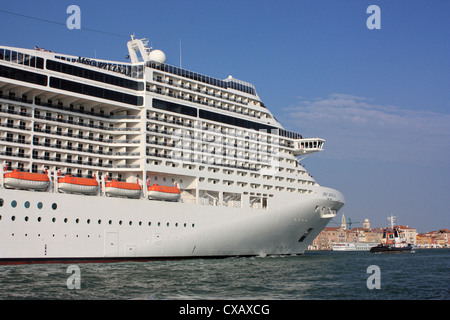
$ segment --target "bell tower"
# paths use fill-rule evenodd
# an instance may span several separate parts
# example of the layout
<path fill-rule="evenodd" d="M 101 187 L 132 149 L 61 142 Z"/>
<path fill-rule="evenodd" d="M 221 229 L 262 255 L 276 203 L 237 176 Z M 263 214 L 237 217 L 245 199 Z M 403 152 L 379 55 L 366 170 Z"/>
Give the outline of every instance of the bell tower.
<path fill-rule="evenodd" d="M 345 227 L 347 226 L 346 223 L 345 217 L 343 212 L 341 222 L 341 228 L 344 230 L 348 229 Z"/>

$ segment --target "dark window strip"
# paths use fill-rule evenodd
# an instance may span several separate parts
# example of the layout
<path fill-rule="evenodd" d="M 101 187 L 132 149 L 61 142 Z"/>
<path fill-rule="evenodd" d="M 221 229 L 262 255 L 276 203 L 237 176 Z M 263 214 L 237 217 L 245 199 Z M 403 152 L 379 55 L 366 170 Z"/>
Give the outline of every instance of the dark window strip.
<path fill-rule="evenodd" d="M 110 75 L 104 73 L 91 70 L 51 60 L 47 60 L 46 65 L 47 69 L 50 70 L 75 76 L 92 80 L 121 87 L 134 90 L 142 91 L 144 88 L 144 83 Z"/>
<path fill-rule="evenodd" d="M 50 77 L 50 86 L 53 88 L 65 90 L 78 93 L 96 97 L 111 100 L 128 104 L 132 105 L 141 106 L 143 105 L 143 97 L 122 93 L 123 92 L 114 91 L 97 87 L 79 83 L 54 77 Z"/>
<path fill-rule="evenodd" d="M 17 80 L 44 86 L 47 86 L 47 76 L 40 74 L 32 72 L 4 66 L 0 66 L 0 77 L 3 77 L 15 80 Z"/>

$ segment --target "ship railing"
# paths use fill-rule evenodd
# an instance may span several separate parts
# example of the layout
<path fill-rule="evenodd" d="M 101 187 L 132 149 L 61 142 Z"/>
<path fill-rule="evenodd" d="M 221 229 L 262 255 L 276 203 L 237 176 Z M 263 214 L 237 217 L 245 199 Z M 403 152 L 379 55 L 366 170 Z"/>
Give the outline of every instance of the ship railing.
<path fill-rule="evenodd" d="M 106 151 L 94 150 L 77 147 L 63 146 L 64 145 L 54 144 L 33 142 L 33 145 L 59 149 L 63 150 L 67 150 L 87 153 L 99 155 L 112 156 L 133 157 L 140 156 L 140 152 L 118 152 Z M 25 142 L 21 140 L 14 139 L 16 143 L 31 144 L 30 142 Z M 11 141 L 7 139 L 9 138 L 4 139 L 0 137 L 0 141 Z M 69 163 L 76 163 L 76 160 L 71 160 L 73 161 L 69 161 Z"/>
<path fill-rule="evenodd" d="M 240 103 L 244 105 L 248 105 L 248 102 L 244 101 L 243 100 L 221 94 L 216 94 L 215 92 L 211 92 L 207 90 L 202 90 L 199 88 L 192 87 L 187 85 L 181 84 L 175 83 L 177 82 L 164 81 L 157 78 L 154 78 L 153 80 L 160 83 L 169 85 L 175 87 L 185 89 L 203 94 L 210 96 L 216 97 L 224 100 L 228 100 L 228 101 Z M 189 98 L 186 98 L 184 95 L 178 94 L 177 93 L 177 97 L 183 99 L 189 100 L 193 101 Z M 160 90 L 154 89 L 150 89 L 151 92 L 163 94 Z M 185 93 L 188 94 L 190 93 Z"/>
<path fill-rule="evenodd" d="M 30 155 L 20 152 L 2 151 L 0 151 L 0 155 L 10 157 L 28 158 L 30 158 Z"/>
<path fill-rule="evenodd" d="M 12 138 L 7 136 L 8 137 L 0 137 L 0 141 L 15 143 L 30 145 L 32 143 L 21 138 L 15 139 Z"/>
<path fill-rule="evenodd" d="M 50 121 L 56 121 L 56 122 L 69 124 L 98 129 L 109 131 L 139 131 L 140 129 L 141 128 L 127 127 L 111 127 L 103 125 L 95 125 L 87 122 L 81 121 L 76 121 L 68 119 L 64 119 L 66 118 L 62 115 L 60 115 L 57 117 L 53 117 L 45 115 L 36 114 L 35 113 L 34 118 L 39 119 Z M 19 112 L 16 113 L 19 114 Z"/>
<path fill-rule="evenodd" d="M 141 166 L 139 165 L 133 165 L 125 164 L 123 165 L 115 165 L 115 168 L 138 168 Z"/>
<path fill-rule="evenodd" d="M 7 100 L 20 102 L 25 103 L 31 104 L 34 102 L 31 100 L 26 99 L 28 98 L 23 97 L 21 98 L 13 96 L 8 95 L 8 96 L 1 94 L 0 95 L 0 99 L 4 99 Z"/>
<path fill-rule="evenodd" d="M 2 123 L 1 122 L 0 127 L 5 127 L 15 129 L 23 130 L 27 131 L 31 131 L 31 126 L 26 126 L 23 124 L 16 125 L 6 122 L 8 123 Z"/>
<path fill-rule="evenodd" d="M 3 110 L 0 104 L 0 112 L 3 113 L 13 114 L 16 115 L 29 117 L 33 116 L 31 115 L 33 114 L 25 111 L 17 111 L 9 109 Z"/>
<path fill-rule="evenodd" d="M 121 120 L 126 119 L 140 119 L 140 115 L 112 115 L 110 114 L 108 115 L 104 113 L 96 112 L 70 107 L 66 107 L 61 104 L 58 104 L 58 105 L 46 102 L 42 102 L 36 99 L 35 101 L 35 105 L 47 107 L 61 110 L 66 111 L 84 114 L 87 115 L 109 119 L 117 119 Z M 32 101 L 28 100 L 27 99 L 26 103 L 32 104 Z M 17 101 L 23 101 L 18 99 L 17 99 Z M 3 98 L 5 98 L 4 95 Z"/>

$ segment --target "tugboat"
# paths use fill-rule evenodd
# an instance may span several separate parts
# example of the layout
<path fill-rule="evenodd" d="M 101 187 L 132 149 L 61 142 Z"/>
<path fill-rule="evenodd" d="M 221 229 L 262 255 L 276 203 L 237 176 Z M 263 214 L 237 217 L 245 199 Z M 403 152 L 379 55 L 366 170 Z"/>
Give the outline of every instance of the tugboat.
<path fill-rule="evenodd" d="M 413 246 L 405 241 L 403 237 L 401 237 L 402 233 L 398 227 L 394 226 L 395 217 L 391 215 L 392 216 L 387 219 L 391 221 L 391 227 L 384 230 L 383 235 L 382 243 L 370 249 L 370 252 L 374 253 L 387 252 L 409 252 L 412 250 Z"/>

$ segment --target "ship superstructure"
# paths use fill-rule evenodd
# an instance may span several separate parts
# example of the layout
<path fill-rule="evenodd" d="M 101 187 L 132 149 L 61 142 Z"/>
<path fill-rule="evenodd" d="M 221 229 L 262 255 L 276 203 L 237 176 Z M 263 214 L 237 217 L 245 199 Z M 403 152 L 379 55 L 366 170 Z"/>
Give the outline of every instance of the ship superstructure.
<path fill-rule="evenodd" d="M 131 63 L 124 63 L 64 55 L 43 50 L 0 47 L 0 158 L 3 168 L 0 190 L 0 263 L 76 261 L 201 257 L 302 253 L 345 202 L 341 192 L 319 185 L 300 163 L 299 159 L 323 149 L 324 140 L 319 138 L 304 139 L 300 134 L 285 130 L 261 101 L 252 84 L 230 77 L 221 80 L 166 64 L 164 52 L 147 47 L 147 40 L 132 38 L 128 45 Z M 48 177 L 48 185 L 43 186 L 42 176 Z"/>

